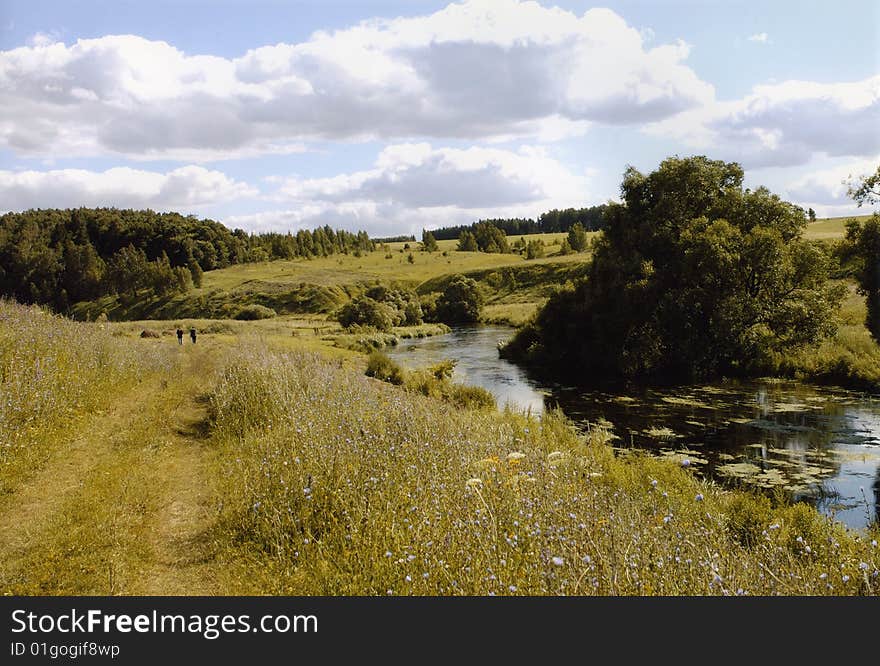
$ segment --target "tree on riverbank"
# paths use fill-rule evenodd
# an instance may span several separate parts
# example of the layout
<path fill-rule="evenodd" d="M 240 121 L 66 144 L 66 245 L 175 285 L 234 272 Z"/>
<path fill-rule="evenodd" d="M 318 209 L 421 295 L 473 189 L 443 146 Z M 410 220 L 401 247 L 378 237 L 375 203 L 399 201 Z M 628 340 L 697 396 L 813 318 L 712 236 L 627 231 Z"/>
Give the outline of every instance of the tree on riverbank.
<path fill-rule="evenodd" d="M 807 220 L 803 210 L 762 188 L 753 191 L 742 187 L 743 171 L 739 165 L 700 157 L 667 159 L 650 175 L 628 167 L 621 186 L 622 204 L 610 204 L 605 214 L 607 227 L 596 243 L 588 278 L 571 288 L 559 291 L 502 352 L 506 355 L 555 374 L 572 375 L 584 382 L 597 378 L 639 378 L 663 381 L 700 379 L 727 374 L 746 374 L 766 368 L 772 355 L 815 343 L 835 331 L 835 315 L 842 297 L 842 288 L 828 284 L 829 260 L 824 252 L 801 239 Z"/>
<path fill-rule="evenodd" d="M 845 259 L 855 260 L 856 267 L 855 276 L 859 286 L 859 292 L 865 296 L 867 308 L 866 325 L 874 339 L 880 343 L 880 214 L 875 214 L 863 223 L 855 219 L 850 220 L 846 225 L 846 237 L 843 249 Z M 863 177 L 858 184 L 851 184 L 848 193 L 860 207 L 864 204 L 874 204 L 880 202 L 880 166 L 873 175 Z"/>

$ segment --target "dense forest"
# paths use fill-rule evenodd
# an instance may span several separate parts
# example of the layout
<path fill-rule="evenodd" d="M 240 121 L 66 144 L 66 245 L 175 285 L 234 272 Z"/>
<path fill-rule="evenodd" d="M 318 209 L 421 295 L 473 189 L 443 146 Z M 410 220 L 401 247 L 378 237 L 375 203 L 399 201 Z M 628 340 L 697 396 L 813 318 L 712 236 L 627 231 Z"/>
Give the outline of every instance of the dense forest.
<path fill-rule="evenodd" d="M 43 304 L 63 313 L 74 303 L 110 294 L 133 295 L 145 288 L 164 294 L 200 286 L 203 271 L 247 262 L 370 251 L 375 247 L 366 232 L 335 231 L 328 226 L 286 234 L 276 233 L 250 234 L 240 229 L 230 230 L 219 222 L 171 213 L 111 208 L 41 209 L 0 215 L 0 295 L 14 298 L 20 302 Z"/>
<path fill-rule="evenodd" d="M 586 231 L 596 231 L 604 228 L 604 215 L 607 208 L 606 204 L 596 206 L 578 209 L 572 208 L 561 210 L 554 209 L 544 213 L 536 220 L 528 218 L 493 219 L 480 220 L 472 224 L 444 227 L 432 231 L 434 238 L 438 240 L 459 240 L 463 231 L 474 233 L 478 225 L 487 223 L 500 229 L 510 236 L 546 233 L 566 232 L 577 223 L 581 224 Z"/>

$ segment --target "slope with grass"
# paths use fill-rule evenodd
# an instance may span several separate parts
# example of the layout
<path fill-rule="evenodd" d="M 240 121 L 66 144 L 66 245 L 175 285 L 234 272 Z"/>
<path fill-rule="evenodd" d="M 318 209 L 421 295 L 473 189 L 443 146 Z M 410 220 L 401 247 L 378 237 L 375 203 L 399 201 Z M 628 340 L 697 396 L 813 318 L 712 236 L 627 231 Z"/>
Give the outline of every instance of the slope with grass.
<path fill-rule="evenodd" d="M 27 457 L 21 446 L 5 452 L 4 490 L 0 506 L 0 592 L 16 594 L 587 594 L 634 595 L 773 594 L 876 594 L 880 569 L 877 531 L 853 532 L 806 507 L 717 488 L 670 461 L 613 451 L 602 426 L 583 436 L 558 414 L 530 418 L 510 412 L 468 408 L 363 376 L 363 356 L 337 350 L 331 359 L 316 337 L 286 335 L 280 322 L 239 322 L 180 347 L 172 334 L 140 339 L 136 325 L 72 323 L 25 308 L 3 303 L 0 331 L 5 342 L 30 331 L 27 357 L 21 347 L 3 346 L 3 398 L 24 381 L 14 368 L 43 368 L 28 379 L 35 395 L 57 396 L 51 401 L 32 400 L 0 414 L 3 432 L 39 413 L 45 428 L 24 431 L 20 439 L 42 453 Z M 88 386 L 100 387 L 91 398 L 64 395 L 80 368 Z M 50 361 L 63 348 L 67 364 Z"/>
<path fill-rule="evenodd" d="M 0 594 L 196 594 L 217 591 L 210 570 L 210 547 L 206 530 L 211 523 L 211 455 L 203 437 L 204 405 L 198 402 L 219 349 L 212 343 L 184 348 L 168 341 L 115 335 L 109 325 L 73 323 L 31 308 L 0 302 L 0 359 L 3 363 L 2 394 L 6 408 L 0 414 L 0 429 L 4 434 L 0 474 Z"/>
<path fill-rule="evenodd" d="M 161 297 L 150 295 L 131 300 L 121 297 L 107 297 L 75 305 L 72 312 L 77 319 L 93 320 L 103 312 L 112 320 L 192 318 L 233 318 L 246 306 L 255 304 L 271 308 L 280 314 L 328 314 L 373 284 L 380 283 L 415 289 L 426 282 L 454 274 L 489 273 L 494 269 L 579 264 L 588 257 L 584 254 L 558 255 L 559 242 L 566 234 L 542 234 L 525 238 L 533 239 L 539 237 L 547 243 L 549 256 L 528 261 L 518 254 L 495 254 L 456 251 L 456 241 L 441 241 L 439 251 L 430 253 L 418 251 L 418 243 L 390 243 L 376 251 L 319 258 L 244 264 L 204 273 L 202 287 L 185 293 Z"/>

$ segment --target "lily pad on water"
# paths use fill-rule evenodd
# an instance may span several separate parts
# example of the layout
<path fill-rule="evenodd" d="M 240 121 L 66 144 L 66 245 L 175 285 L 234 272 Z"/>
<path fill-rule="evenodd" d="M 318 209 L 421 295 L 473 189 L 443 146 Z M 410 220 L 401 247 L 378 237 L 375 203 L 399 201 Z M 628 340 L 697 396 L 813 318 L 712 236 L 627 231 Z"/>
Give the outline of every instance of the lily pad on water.
<path fill-rule="evenodd" d="M 663 457 L 681 464 L 682 461 L 686 459 L 692 464 L 707 464 L 708 460 L 695 454 L 695 452 L 688 450 L 673 450 L 665 449 L 660 452 Z"/>
<path fill-rule="evenodd" d="M 645 435 L 653 438 L 666 439 L 681 437 L 668 427 L 652 427 L 643 431 Z"/>
<path fill-rule="evenodd" d="M 685 396 L 683 397 L 667 396 L 662 398 L 663 402 L 674 405 L 686 406 L 702 408 L 711 408 L 711 405 L 694 398 Z"/>
<path fill-rule="evenodd" d="M 775 403 L 770 410 L 775 413 L 788 412 L 803 412 L 817 409 L 816 405 L 810 405 L 803 403 L 787 403 L 782 402 L 778 403 Z"/>
<path fill-rule="evenodd" d="M 744 478 L 753 476 L 761 472 L 761 468 L 751 463 L 743 462 L 738 463 L 732 463 L 719 466 L 716 470 L 720 473 L 729 476 Z"/>
<path fill-rule="evenodd" d="M 780 470 L 774 468 L 765 471 L 751 478 L 760 486 L 766 488 L 771 488 L 775 486 L 785 485 L 787 480 Z"/>

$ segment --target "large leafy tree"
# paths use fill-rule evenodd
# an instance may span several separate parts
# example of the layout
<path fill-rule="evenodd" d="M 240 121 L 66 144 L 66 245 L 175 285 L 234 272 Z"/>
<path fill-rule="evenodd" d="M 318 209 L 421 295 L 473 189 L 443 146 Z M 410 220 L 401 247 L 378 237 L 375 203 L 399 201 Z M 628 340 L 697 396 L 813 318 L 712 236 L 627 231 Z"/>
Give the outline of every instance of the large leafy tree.
<path fill-rule="evenodd" d="M 578 373 L 579 379 L 643 377 L 659 380 L 685 380 L 751 372 L 765 368 L 772 354 L 815 342 L 835 331 L 835 315 L 843 290 L 828 283 L 829 261 L 824 251 L 800 238 L 807 221 L 803 210 L 760 188 L 754 191 L 742 188 L 743 172 L 738 164 L 710 160 L 704 157 L 666 159 L 655 172 L 645 175 L 633 168 L 627 169 L 621 186 L 622 204 L 611 204 L 605 211 L 606 229 L 596 243 L 590 273 L 585 281 L 552 297 L 531 325 L 520 331 L 504 353 L 557 372 Z"/>
<path fill-rule="evenodd" d="M 846 226 L 846 236 L 843 249 L 844 259 L 853 261 L 859 290 L 866 298 L 867 310 L 866 325 L 876 341 L 880 342 L 880 214 L 874 212 L 873 216 L 862 222 L 856 219 L 850 220 Z M 858 183 L 851 184 L 848 195 L 855 200 L 859 206 L 866 204 L 872 205 L 880 202 L 880 165 L 873 175 L 863 177 Z"/>

